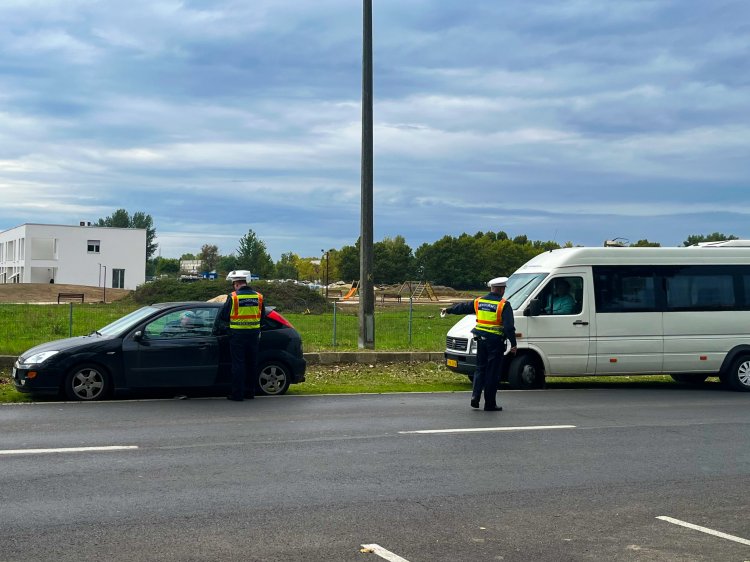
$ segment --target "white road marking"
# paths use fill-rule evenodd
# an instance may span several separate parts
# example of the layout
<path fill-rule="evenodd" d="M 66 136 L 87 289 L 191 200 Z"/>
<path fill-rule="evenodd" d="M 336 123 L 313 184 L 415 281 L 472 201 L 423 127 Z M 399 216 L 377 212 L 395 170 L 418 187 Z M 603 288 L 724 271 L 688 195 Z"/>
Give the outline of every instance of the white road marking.
<path fill-rule="evenodd" d="M 113 451 L 138 449 L 138 446 L 92 446 L 90 447 L 53 448 L 47 449 L 27 449 L 5 450 L 0 450 L 0 455 L 11 455 L 34 454 L 68 453 L 79 452 L 102 451 Z"/>
<path fill-rule="evenodd" d="M 529 426 L 507 427 L 491 427 L 469 428 L 444 429 L 428 430 L 402 431 L 397 432 L 400 434 L 430 434 L 453 433 L 489 432 L 508 431 L 548 430 L 551 429 L 572 429 L 578 427 L 573 425 L 552 425 L 550 426 Z"/>
<path fill-rule="evenodd" d="M 656 518 L 667 522 L 718 537 L 750 546 L 750 540 L 728 534 L 708 528 L 686 522 L 666 516 L 658 516 Z"/>
<path fill-rule="evenodd" d="M 360 545 L 365 549 L 371 550 L 375 554 L 382 558 L 391 562 L 410 562 L 404 558 L 397 555 L 385 549 L 377 544 Z"/>

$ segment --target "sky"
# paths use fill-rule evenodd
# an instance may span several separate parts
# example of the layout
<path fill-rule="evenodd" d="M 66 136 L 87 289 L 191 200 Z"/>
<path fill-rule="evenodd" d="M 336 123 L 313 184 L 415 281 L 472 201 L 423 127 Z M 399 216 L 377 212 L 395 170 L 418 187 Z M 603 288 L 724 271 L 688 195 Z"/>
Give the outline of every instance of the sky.
<path fill-rule="evenodd" d="M 746 0 L 373 0 L 374 242 L 402 235 L 412 249 L 450 235 L 491 231 L 538 240 L 600 247 L 606 239 L 643 240 L 678 247 L 689 235 L 719 232 L 750 239 L 750 3 Z M 236 252 L 241 237 L 253 230 L 275 261 L 289 251 L 306 258 L 355 243 L 361 232 L 362 1 L 345 0 L 1 0 L 0 17 L 0 231 L 26 223 L 75 225 L 109 216 L 119 208 L 152 215 L 161 257 L 175 258 L 214 243 L 222 255 Z"/>

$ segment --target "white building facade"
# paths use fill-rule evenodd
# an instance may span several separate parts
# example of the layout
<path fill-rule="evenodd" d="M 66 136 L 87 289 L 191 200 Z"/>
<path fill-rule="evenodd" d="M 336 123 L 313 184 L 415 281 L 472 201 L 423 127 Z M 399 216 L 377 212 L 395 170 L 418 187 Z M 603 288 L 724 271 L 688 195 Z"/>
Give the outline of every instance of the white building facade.
<path fill-rule="evenodd" d="M 145 281 L 146 251 L 146 229 L 140 229 L 88 226 L 83 222 L 80 226 L 25 224 L 0 233 L 0 283 L 50 283 L 73 284 L 89 286 L 134 289 Z"/>

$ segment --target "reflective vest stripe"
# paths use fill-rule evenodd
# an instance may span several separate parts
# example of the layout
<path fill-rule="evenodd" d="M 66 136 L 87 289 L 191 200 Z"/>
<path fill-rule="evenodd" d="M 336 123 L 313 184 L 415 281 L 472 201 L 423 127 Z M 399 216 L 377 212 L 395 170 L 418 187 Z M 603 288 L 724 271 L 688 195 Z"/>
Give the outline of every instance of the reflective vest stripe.
<path fill-rule="evenodd" d="M 503 334 L 502 311 L 505 305 L 506 299 L 498 301 L 480 298 L 474 300 L 474 308 L 477 319 L 475 329 L 486 332 L 499 335 Z"/>
<path fill-rule="evenodd" d="M 240 294 L 234 292 L 231 294 L 232 304 L 230 315 L 230 329 L 260 329 L 261 312 L 263 304 L 263 296 L 259 293 Z"/>

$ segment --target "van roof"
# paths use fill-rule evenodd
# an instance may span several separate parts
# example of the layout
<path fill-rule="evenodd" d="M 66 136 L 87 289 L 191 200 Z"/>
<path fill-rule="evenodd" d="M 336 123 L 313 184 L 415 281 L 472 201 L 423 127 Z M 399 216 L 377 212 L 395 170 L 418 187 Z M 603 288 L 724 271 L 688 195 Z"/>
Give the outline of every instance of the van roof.
<path fill-rule="evenodd" d="M 555 268 L 586 265 L 676 265 L 711 264 L 750 264 L 750 247 L 730 246 L 692 246 L 671 248 L 657 247 L 580 247 L 556 249 L 537 255 L 518 269 L 517 273 L 545 272 Z"/>

